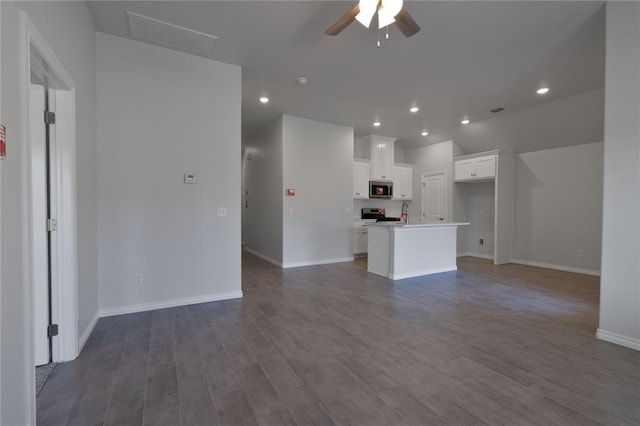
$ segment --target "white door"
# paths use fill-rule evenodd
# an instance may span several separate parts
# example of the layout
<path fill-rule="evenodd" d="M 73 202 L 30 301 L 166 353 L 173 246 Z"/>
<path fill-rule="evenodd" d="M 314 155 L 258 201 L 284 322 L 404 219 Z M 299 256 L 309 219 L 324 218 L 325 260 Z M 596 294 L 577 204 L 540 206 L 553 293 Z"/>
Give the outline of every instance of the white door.
<path fill-rule="evenodd" d="M 34 310 L 35 366 L 49 363 L 50 358 L 49 341 L 47 330 L 49 323 L 49 247 L 47 225 L 48 192 L 46 134 L 44 119 L 45 101 L 45 89 L 43 85 L 31 84 L 30 89 L 30 127 L 29 132 L 32 150 L 31 172 L 32 188 L 32 219 L 34 300 Z"/>
<path fill-rule="evenodd" d="M 446 172 L 437 172 L 437 173 L 422 174 L 422 223 L 441 223 L 447 221 L 447 176 Z"/>

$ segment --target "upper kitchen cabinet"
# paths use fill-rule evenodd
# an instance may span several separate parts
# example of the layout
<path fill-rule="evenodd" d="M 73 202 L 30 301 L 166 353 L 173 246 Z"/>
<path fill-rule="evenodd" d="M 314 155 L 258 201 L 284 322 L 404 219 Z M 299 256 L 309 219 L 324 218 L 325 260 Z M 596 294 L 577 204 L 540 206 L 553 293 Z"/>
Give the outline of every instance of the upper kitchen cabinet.
<path fill-rule="evenodd" d="M 370 164 L 363 160 L 356 160 L 353 164 L 353 199 L 368 199 L 369 197 Z"/>
<path fill-rule="evenodd" d="M 394 145 L 396 138 L 392 138 L 375 135 L 366 136 L 369 138 L 371 145 L 371 180 L 385 180 L 389 181 L 393 180 L 394 156 Z"/>
<path fill-rule="evenodd" d="M 393 190 L 393 200 L 412 200 L 413 196 L 413 168 L 409 166 L 404 166 L 396 165 L 393 169 L 393 181 L 394 185 Z"/>
<path fill-rule="evenodd" d="M 472 155 L 454 158 L 454 178 L 455 182 L 459 182 L 479 180 L 494 179 L 496 175 L 496 167 L 497 153 L 495 154 L 487 155 L 483 153 L 480 156 Z"/>

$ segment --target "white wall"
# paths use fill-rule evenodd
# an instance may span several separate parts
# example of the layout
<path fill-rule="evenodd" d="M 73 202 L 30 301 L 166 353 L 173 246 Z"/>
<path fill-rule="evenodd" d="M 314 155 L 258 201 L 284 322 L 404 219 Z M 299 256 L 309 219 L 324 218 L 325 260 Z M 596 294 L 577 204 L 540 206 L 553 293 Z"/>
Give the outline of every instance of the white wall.
<path fill-rule="evenodd" d="M 603 241 L 599 338 L 640 350 L 640 158 L 640 50 L 637 45 L 640 38 L 640 2 L 608 2 L 606 8 L 606 76 L 604 164 Z"/>
<path fill-rule="evenodd" d="M 284 197 L 283 234 L 283 262 L 285 266 L 349 260 L 353 258 L 352 205 L 353 153 L 354 145 L 353 128 L 284 115 L 283 120 L 283 178 L 284 188 L 296 188 L 296 197 Z"/>
<path fill-rule="evenodd" d="M 0 423 L 10 425 L 36 423 L 32 417 L 35 409 L 31 395 L 34 385 L 29 379 L 33 366 L 29 365 L 29 353 L 32 349 L 28 325 L 31 320 L 30 302 L 27 298 L 27 278 L 23 269 L 26 216 L 23 203 L 26 196 L 22 151 L 26 146 L 26 135 L 21 134 L 21 123 L 20 106 L 19 11 L 24 10 L 41 33 L 76 85 L 76 170 L 77 176 L 76 191 L 78 231 L 78 330 L 80 336 L 98 311 L 98 292 L 96 278 L 96 156 L 96 74 L 95 33 L 85 2 L 13 2 L 1 1 L 2 14 L 1 38 L 2 48 L 2 119 L 8 130 L 8 160 L 2 164 L 2 224 L 2 257 L 1 358 L 2 394 Z"/>
<path fill-rule="evenodd" d="M 354 150 L 353 155 L 354 159 L 371 159 L 371 146 L 370 139 L 362 137 L 364 138 L 354 138 Z M 395 151 L 394 154 L 395 156 Z"/>
<path fill-rule="evenodd" d="M 99 257 L 98 270 L 101 313 L 108 314 L 241 296 L 240 173 L 240 117 L 241 71 L 238 67 L 104 34 L 97 33 L 98 65 L 98 224 Z M 183 183 L 184 173 L 196 173 L 196 185 Z M 216 217 L 217 207 L 227 208 L 227 217 Z M 143 285 L 134 285 L 134 274 L 143 274 Z"/>
<path fill-rule="evenodd" d="M 398 143 L 394 143 L 394 162 L 397 163 L 404 163 L 404 150 Z"/>
<path fill-rule="evenodd" d="M 282 125 L 282 117 L 280 117 L 267 128 L 261 136 L 245 142 L 244 171 L 245 191 L 248 191 L 248 207 L 245 207 L 245 200 L 243 197 L 242 236 L 243 242 L 247 248 L 255 253 L 270 259 L 274 263 L 282 265 L 283 235 L 283 170 Z"/>
<path fill-rule="evenodd" d="M 515 160 L 515 208 L 514 233 L 514 258 L 571 267 L 596 272 L 600 270 L 602 223 L 603 143 L 592 143 L 568 147 L 521 154 Z M 584 258 L 578 257 L 578 250 L 584 250 Z"/>
<path fill-rule="evenodd" d="M 451 221 L 459 223 L 470 223 L 469 215 L 470 211 L 467 200 L 467 192 L 468 185 L 452 183 L 452 208 Z M 469 253 L 469 226 L 459 226 L 457 233 L 457 254 Z M 464 153 L 460 147 L 454 142 L 452 145 L 452 157 L 462 156 Z"/>
<path fill-rule="evenodd" d="M 471 224 L 465 227 L 467 240 L 466 243 L 466 253 L 482 257 L 494 258 L 495 206 L 495 182 L 491 181 L 489 182 L 467 183 L 459 183 L 454 186 L 464 186 L 466 191 L 467 220 Z M 484 240 L 482 246 L 479 242 L 479 238 Z"/>

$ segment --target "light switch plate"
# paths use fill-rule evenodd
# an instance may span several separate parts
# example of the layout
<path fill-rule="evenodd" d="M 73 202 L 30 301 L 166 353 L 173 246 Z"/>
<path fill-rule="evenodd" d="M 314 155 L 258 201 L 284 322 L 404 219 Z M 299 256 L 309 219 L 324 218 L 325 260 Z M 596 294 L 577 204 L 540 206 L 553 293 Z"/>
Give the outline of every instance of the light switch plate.
<path fill-rule="evenodd" d="M 218 207 L 217 210 L 217 216 L 219 217 L 223 217 L 227 216 L 227 208 L 225 207 Z"/>
<path fill-rule="evenodd" d="M 192 173 L 185 173 L 184 176 L 184 183 L 187 184 L 195 184 L 196 182 L 196 175 Z"/>

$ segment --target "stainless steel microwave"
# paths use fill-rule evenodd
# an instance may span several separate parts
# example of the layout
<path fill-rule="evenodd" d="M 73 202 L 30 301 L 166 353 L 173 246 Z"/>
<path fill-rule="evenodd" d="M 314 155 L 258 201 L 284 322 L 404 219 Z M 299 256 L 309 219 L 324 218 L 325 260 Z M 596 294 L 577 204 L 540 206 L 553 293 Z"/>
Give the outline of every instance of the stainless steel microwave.
<path fill-rule="evenodd" d="M 393 183 L 386 181 L 369 181 L 369 198 L 374 198 L 391 199 L 393 196 Z"/>

